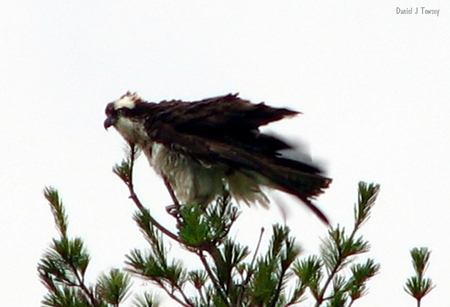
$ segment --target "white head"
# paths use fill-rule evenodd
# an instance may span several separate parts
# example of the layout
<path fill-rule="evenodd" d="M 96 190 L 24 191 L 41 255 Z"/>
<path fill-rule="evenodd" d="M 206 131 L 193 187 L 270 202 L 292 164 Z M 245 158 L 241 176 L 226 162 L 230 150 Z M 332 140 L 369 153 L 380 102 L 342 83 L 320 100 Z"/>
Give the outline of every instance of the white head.
<path fill-rule="evenodd" d="M 138 101 L 142 99 L 135 93 L 128 92 L 122 96 L 113 103 L 115 111 L 116 110 L 118 110 L 122 108 L 132 109 L 135 107 L 136 101 Z"/>

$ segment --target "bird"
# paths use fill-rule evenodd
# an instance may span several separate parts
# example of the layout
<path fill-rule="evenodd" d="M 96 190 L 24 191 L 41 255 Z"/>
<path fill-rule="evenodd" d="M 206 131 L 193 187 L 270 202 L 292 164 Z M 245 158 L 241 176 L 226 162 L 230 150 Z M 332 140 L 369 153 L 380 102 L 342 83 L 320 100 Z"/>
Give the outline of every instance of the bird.
<path fill-rule="evenodd" d="M 280 137 L 261 132 L 260 127 L 301 113 L 290 109 L 272 107 L 262 103 L 255 104 L 239 97 L 239 94 L 228 94 L 191 102 L 179 100 L 165 100 L 158 103 L 145 101 L 136 93 L 127 92 L 118 99 L 107 104 L 105 114 L 104 128 L 114 127 L 128 143 L 137 146 L 146 156 L 151 166 L 169 185 L 180 204 L 197 204 L 204 207 L 226 191 L 237 201 L 242 202 L 250 206 L 257 205 L 268 207 L 270 201 L 265 192 L 266 188 L 279 190 L 297 197 L 303 203 L 324 223 L 329 224 L 328 218 L 312 201 L 329 187 L 332 179 L 326 177 L 320 168 L 309 161 L 293 158 L 285 153 L 299 150 Z"/>

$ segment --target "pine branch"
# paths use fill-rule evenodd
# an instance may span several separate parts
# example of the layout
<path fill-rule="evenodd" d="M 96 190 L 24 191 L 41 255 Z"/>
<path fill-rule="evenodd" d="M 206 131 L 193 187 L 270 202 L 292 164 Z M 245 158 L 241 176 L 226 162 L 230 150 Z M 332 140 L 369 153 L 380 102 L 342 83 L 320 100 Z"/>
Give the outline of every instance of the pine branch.
<path fill-rule="evenodd" d="M 146 292 L 139 296 L 134 299 L 134 307 L 159 307 L 160 305 L 160 301 L 153 295 L 147 292 Z"/>
<path fill-rule="evenodd" d="M 130 276 L 118 269 L 111 269 L 107 274 L 105 273 L 101 274 L 97 281 L 97 291 L 106 301 L 108 303 L 115 307 L 119 306 L 120 302 L 124 301 L 127 297 L 129 293 L 131 287 Z"/>
<path fill-rule="evenodd" d="M 67 233 L 68 223 L 68 218 L 64 207 L 61 199 L 59 196 L 58 192 L 55 188 L 51 187 L 46 187 L 43 192 L 44 196 L 47 200 L 50 206 L 52 214 L 53 215 L 56 227 L 61 237 L 66 237 Z"/>
<path fill-rule="evenodd" d="M 418 248 L 416 247 L 410 251 L 413 267 L 416 275 L 411 277 L 407 279 L 406 285 L 403 289 L 410 295 L 417 300 L 417 307 L 421 307 L 421 300 L 429 293 L 433 290 L 435 286 L 430 278 L 425 278 L 424 275 L 429 263 L 429 259 L 431 252 L 425 247 Z"/>
<path fill-rule="evenodd" d="M 315 307 L 321 306 L 324 301 L 333 306 L 344 306 L 348 300 L 350 305 L 357 299 L 366 294 L 366 282 L 379 271 L 379 265 L 374 263 L 370 258 L 365 265 L 355 264 L 351 266 L 352 276 L 348 281 L 343 275 L 339 275 L 342 269 L 354 261 L 356 256 L 366 253 L 370 250 L 370 244 L 361 237 L 356 238 L 356 234 L 363 224 L 369 219 L 371 210 L 375 203 L 376 198 L 379 192 L 379 186 L 372 184 L 368 185 L 360 181 L 358 189 L 358 202 L 355 206 L 354 212 L 355 218 L 354 226 L 349 236 L 346 233 L 345 228 L 337 226 L 329 230 L 327 239 L 323 240 L 320 256 L 313 256 L 303 261 L 297 262 L 294 266 L 294 271 L 301 281 L 308 287 L 316 301 Z M 326 276 L 321 272 L 325 268 Z"/>
<path fill-rule="evenodd" d="M 369 251 L 371 245 L 356 233 L 369 218 L 379 190 L 379 185 L 359 183 L 358 202 L 354 209 L 355 221 L 352 230 L 348 235 L 345 228 L 338 225 L 328 231 L 327 239 L 323 240 L 320 254 L 301 258 L 301 249 L 286 226 L 274 225 L 269 246 L 260 251 L 264 227 L 261 231 L 253 255 L 248 246 L 241 245 L 229 234 L 240 213 L 227 192 L 206 207 L 195 204 L 180 204 L 167 180 L 164 181 L 174 203 L 168 211 L 173 216 L 177 231 L 171 232 L 152 217 L 150 210 L 145 207 L 134 190 L 133 175 L 134 162 L 139 153 L 134 144 L 130 144 L 125 159 L 113 168 L 114 173 L 124 182 L 137 209 L 133 217 L 149 246 L 146 250 L 133 249 L 126 257 L 126 271 L 115 269 L 101 275 L 91 287 L 84 280 L 90 257 L 81 238 L 69 239 L 67 232 L 68 224 L 65 209 L 56 191 L 48 187 L 44 193 L 51 206 L 60 239 L 54 239 L 52 246 L 43 257 L 38 268 L 41 279 L 49 292 L 42 304 L 49 306 L 117 306 L 127 298 L 130 290 L 130 273 L 153 283 L 165 292 L 170 299 L 185 307 L 198 307 L 265 306 L 270 307 L 293 306 L 305 300 L 308 288 L 318 307 L 325 302 L 327 306 L 350 306 L 358 299 L 367 293 L 367 281 L 379 271 L 379 265 L 369 258 L 364 264 L 355 262 L 356 257 Z M 187 251 L 197 256 L 201 269 L 190 270 L 170 255 L 166 242 L 168 237 Z M 135 307 L 151 307 L 160 304 L 148 292 L 134 300 Z M 349 275 L 343 272 L 344 267 L 349 267 Z"/>
<path fill-rule="evenodd" d="M 227 296 L 226 295 L 224 289 L 222 288 L 220 283 L 218 279 L 214 274 L 212 269 L 205 256 L 203 251 L 199 250 L 197 254 L 201 261 L 207 273 L 207 274 L 211 281 L 218 295 L 221 299 L 222 303 L 226 306 L 231 306 Z"/>
<path fill-rule="evenodd" d="M 370 248 L 369 243 L 356 235 L 361 226 L 368 220 L 379 190 L 379 185 L 359 183 L 358 203 L 355 207 L 355 224 L 349 236 L 344 229 L 339 226 L 329 230 L 328 237 L 323 244 L 320 257 L 311 257 L 304 261 L 295 262 L 301 250 L 289 236 L 289 229 L 274 226 L 272 240 L 266 255 L 257 257 L 257 250 L 249 263 L 244 261 L 249 252 L 247 247 L 240 247 L 227 238 L 232 225 L 239 215 L 235 206 L 230 205 L 230 197 L 226 194 L 205 208 L 193 204 L 179 205 L 170 186 L 166 185 L 175 203 L 178 234 L 173 234 L 156 222 L 142 205 L 134 191 L 132 178 L 133 158 L 133 147 L 127 159 L 122 163 L 123 169 L 116 167 L 115 172 L 122 178 L 129 188 L 132 199 L 140 211 L 140 218 L 134 217 L 149 242 L 154 254 L 160 257 L 160 263 L 165 262 L 162 258 L 165 253 L 162 244 L 163 237 L 152 235 L 152 226 L 180 244 L 187 250 L 196 254 L 203 265 L 202 276 L 206 276 L 210 283 L 206 280 L 192 279 L 201 276 L 196 273 L 186 272 L 200 297 L 189 301 L 209 305 L 212 299 L 217 306 L 252 305 L 277 306 L 281 304 L 288 306 L 303 300 L 306 288 L 309 288 L 319 307 L 325 300 L 334 305 L 349 301 L 349 305 L 367 293 L 366 282 L 378 272 L 379 266 L 370 259 L 364 264 L 353 264 L 351 268 L 352 276 L 348 279 L 338 274 L 342 269 L 352 263 L 355 256 L 368 252 Z M 166 279 L 167 284 L 161 281 L 167 268 L 163 266 L 160 270 L 161 275 L 155 274 L 147 277 L 156 282 L 173 297 L 166 285 L 178 291 L 185 302 L 189 302 L 188 298 L 183 296 L 180 284 Z M 288 300 L 285 292 L 285 287 L 290 278 L 287 270 L 292 270 L 299 278 L 296 288 Z M 141 259 L 135 259 L 133 266 L 139 263 L 143 266 L 138 270 L 135 266 L 135 273 L 142 274 L 147 255 Z M 325 295 L 332 284 L 331 295 Z M 234 276 L 242 276 L 240 283 Z M 321 273 L 324 268 L 326 273 Z"/>
<path fill-rule="evenodd" d="M 59 234 L 60 238 L 54 238 L 52 244 L 45 252 L 38 264 L 38 273 L 42 283 L 45 285 L 48 291 L 42 302 L 43 305 L 56 307 L 81 306 L 101 307 L 109 304 L 112 306 L 119 306 L 119 303 L 125 299 L 130 287 L 130 282 L 129 278 L 118 270 L 112 270 L 109 275 L 103 275 L 94 286 L 88 285 L 85 280 L 85 274 L 90 261 L 90 257 L 89 253 L 85 247 L 84 241 L 80 238 L 69 238 L 67 233 L 68 227 L 68 220 L 63 203 L 56 189 L 48 187 L 44 189 L 44 196 L 49 202 Z"/>
<path fill-rule="evenodd" d="M 141 218 L 139 220 L 143 222 L 141 224 L 137 221 L 140 226 L 145 225 L 145 222 L 150 223 L 159 229 L 159 230 L 172 239 L 181 243 L 176 235 L 172 233 L 153 218 L 147 209 L 144 207 L 136 193 L 135 194 L 133 179 L 133 172 L 134 164 L 135 160 L 139 154 L 139 152 L 136 146 L 131 143 L 127 152 L 127 156 L 121 163 L 114 166 L 112 171 L 125 183 L 128 188 L 130 193 L 130 197 L 133 201 L 142 214 Z"/>

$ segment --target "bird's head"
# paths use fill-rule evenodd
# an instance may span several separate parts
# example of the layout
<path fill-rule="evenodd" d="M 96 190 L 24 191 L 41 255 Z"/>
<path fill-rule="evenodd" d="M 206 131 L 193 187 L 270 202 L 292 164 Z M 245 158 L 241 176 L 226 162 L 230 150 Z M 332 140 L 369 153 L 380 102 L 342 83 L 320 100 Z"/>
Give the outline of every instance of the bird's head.
<path fill-rule="evenodd" d="M 107 104 L 105 111 L 106 117 L 104 124 L 105 130 L 112 126 L 128 141 L 134 143 L 138 143 L 141 135 L 141 131 L 143 128 L 143 118 L 139 106 L 146 103 L 135 93 L 128 92 L 116 100 Z"/>

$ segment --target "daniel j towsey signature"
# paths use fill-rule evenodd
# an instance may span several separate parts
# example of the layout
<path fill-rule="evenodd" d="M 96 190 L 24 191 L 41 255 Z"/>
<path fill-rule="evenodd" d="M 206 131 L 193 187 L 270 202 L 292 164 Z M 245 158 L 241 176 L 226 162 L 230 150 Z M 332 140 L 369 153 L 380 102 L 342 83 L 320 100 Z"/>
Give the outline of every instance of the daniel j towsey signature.
<path fill-rule="evenodd" d="M 399 15 L 434 15 L 439 18 L 440 9 L 433 9 L 426 7 L 421 6 L 423 7 L 405 7 L 407 8 L 396 7 L 396 14 Z"/>

